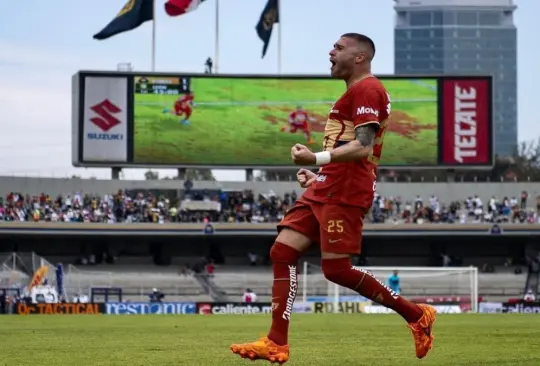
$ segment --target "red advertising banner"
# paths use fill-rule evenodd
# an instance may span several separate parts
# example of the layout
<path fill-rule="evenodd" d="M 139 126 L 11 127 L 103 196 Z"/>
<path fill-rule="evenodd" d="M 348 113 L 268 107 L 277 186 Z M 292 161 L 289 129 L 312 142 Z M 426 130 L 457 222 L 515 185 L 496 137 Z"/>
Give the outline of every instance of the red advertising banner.
<path fill-rule="evenodd" d="M 446 165 L 460 165 L 479 166 L 492 164 L 492 144 L 491 111 L 492 107 L 491 98 L 491 84 L 489 78 L 467 78 L 459 79 L 442 79 L 442 125 L 440 130 L 442 134 L 439 140 L 442 147 L 441 164 Z"/>

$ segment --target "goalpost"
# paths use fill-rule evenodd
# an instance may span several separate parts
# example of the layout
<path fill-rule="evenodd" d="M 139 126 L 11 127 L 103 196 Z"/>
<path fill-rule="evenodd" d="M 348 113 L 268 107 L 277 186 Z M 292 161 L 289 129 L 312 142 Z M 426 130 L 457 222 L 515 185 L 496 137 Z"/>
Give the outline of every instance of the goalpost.
<path fill-rule="evenodd" d="M 411 300 L 418 299 L 423 302 L 430 298 L 435 302 L 452 302 L 470 305 L 470 312 L 478 312 L 478 268 L 472 267 L 360 267 L 370 272 L 385 285 L 395 270 L 399 273 L 401 295 Z M 304 261 L 301 283 L 301 298 L 303 302 L 322 302 L 333 303 L 333 312 L 339 312 L 339 302 L 370 302 L 350 289 L 345 288 L 326 280 L 322 272 L 321 267 Z"/>

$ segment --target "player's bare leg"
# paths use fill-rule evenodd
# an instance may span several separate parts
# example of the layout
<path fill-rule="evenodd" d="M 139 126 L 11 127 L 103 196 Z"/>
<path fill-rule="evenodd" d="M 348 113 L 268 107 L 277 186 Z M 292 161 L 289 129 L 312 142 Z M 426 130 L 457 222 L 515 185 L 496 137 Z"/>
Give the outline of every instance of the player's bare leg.
<path fill-rule="evenodd" d="M 326 278 L 330 281 L 353 290 L 365 297 L 395 311 L 405 319 L 412 332 L 415 341 L 416 355 L 419 359 L 425 357 L 431 348 L 433 340 L 432 327 L 435 320 L 436 311 L 432 306 L 426 305 L 417 305 L 396 294 L 383 283 L 374 277 L 371 272 L 361 269 L 353 268 L 349 255 L 322 252 L 322 269 Z"/>
<path fill-rule="evenodd" d="M 289 360 L 288 332 L 292 308 L 298 288 L 298 269 L 297 264 L 300 256 L 311 244 L 311 240 L 304 235 L 290 229 L 285 228 L 279 234 L 270 252 L 273 267 L 274 279 L 272 290 L 272 324 L 268 335 L 254 342 L 242 344 L 233 344 L 230 348 L 232 352 L 246 358 L 253 360 L 261 359 L 282 364 Z"/>

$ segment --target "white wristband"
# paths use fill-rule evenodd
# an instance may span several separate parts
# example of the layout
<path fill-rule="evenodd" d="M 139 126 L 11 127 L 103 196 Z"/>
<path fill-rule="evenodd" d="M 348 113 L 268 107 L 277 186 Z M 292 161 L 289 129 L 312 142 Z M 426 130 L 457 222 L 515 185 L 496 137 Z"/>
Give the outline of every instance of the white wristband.
<path fill-rule="evenodd" d="M 315 153 L 316 160 L 315 164 L 318 165 L 325 165 L 331 162 L 331 155 L 330 151 L 322 151 L 324 152 L 319 152 Z"/>

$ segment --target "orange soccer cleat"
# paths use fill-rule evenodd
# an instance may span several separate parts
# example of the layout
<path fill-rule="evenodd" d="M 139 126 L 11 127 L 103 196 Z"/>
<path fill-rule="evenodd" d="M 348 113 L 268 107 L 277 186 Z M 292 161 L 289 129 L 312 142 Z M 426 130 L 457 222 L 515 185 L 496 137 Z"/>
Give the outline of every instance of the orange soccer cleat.
<path fill-rule="evenodd" d="M 309 144 L 313 144 L 316 142 L 314 140 L 310 138 L 311 139 L 308 139 L 307 143 Z"/>
<path fill-rule="evenodd" d="M 289 345 L 280 346 L 273 342 L 268 337 L 264 337 L 254 342 L 242 344 L 234 344 L 230 346 L 231 351 L 243 358 L 254 360 L 266 360 L 273 363 L 283 364 L 289 360 Z"/>
<path fill-rule="evenodd" d="M 287 129 L 287 127 L 281 127 L 280 131 L 283 132 L 285 132 Z"/>
<path fill-rule="evenodd" d="M 429 351 L 432 347 L 434 337 L 432 333 L 432 328 L 435 321 L 436 316 L 436 312 L 435 308 L 429 305 L 419 304 L 419 306 L 424 313 L 417 323 L 411 323 L 408 325 L 412 332 L 414 338 L 416 350 L 416 356 L 420 359 L 426 356 Z"/>

